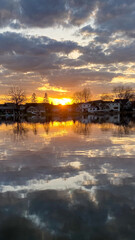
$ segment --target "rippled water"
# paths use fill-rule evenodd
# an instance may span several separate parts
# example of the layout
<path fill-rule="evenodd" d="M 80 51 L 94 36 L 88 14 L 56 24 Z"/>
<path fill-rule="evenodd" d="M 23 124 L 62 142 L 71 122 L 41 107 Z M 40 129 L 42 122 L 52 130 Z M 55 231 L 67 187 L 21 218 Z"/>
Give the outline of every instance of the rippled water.
<path fill-rule="evenodd" d="M 85 240 L 89 239 L 96 240 L 120 239 L 124 240 L 135 239 L 135 118 L 130 116 L 121 116 L 117 115 L 104 117 L 94 116 L 83 117 L 76 119 L 69 118 L 65 119 L 58 118 L 49 120 L 45 119 L 30 119 L 26 121 L 18 122 L 13 122 L 10 120 L 1 122 L 0 129 L 0 235 L 0 239 L 16 240 L 23 240 L 27 239 L 31 240 L 70 239 Z"/>

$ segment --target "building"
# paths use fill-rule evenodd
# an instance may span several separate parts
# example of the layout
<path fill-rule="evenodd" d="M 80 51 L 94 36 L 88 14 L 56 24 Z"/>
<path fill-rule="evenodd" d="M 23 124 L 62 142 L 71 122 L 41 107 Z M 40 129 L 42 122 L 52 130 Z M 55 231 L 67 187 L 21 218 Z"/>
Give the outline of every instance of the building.
<path fill-rule="evenodd" d="M 17 108 L 15 104 L 13 103 L 7 103 L 3 104 L 0 104 L 0 115 L 10 116 L 14 116 L 16 111 L 17 111 Z"/>
<path fill-rule="evenodd" d="M 25 105 L 25 110 L 26 114 L 32 115 L 39 116 L 45 115 L 47 111 L 46 107 L 44 103 L 29 103 Z"/>
<path fill-rule="evenodd" d="M 96 101 L 92 101 L 87 103 L 83 103 L 81 107 L 82 112 L 92 113 L 95 112 L 102 112 L 117 111 L 119 112 L 120 110 L 120 103 L 118 102 L 106 101 L 98 100 Z"/>
<path fill-rule="evenodd" d="M 114 99 L 116 100 L 113 102 L 118 103 L 120 104 L 120 111 L 127 111 L 132 110 L 132 103 L 127 99 Z"/>

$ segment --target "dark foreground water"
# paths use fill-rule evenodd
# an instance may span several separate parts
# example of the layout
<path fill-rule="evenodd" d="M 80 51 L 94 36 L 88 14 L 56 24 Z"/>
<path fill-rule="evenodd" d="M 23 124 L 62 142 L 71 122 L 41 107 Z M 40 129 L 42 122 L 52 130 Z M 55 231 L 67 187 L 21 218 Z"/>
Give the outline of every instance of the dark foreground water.
<path fill-rule="evenodd" d="M 0 231 L 0 240 L 67 240 L 71 239 L 76 240 L 126 240 L 135 239 L 135 118 L 127 117 L 122 117 L 118 115 L 102 117 L 96 116 L 81 117 L 79 120 L 70 118 L 66 119 L 62 119 L 58 118 L 51 121 L 44 119 L 39 120 L 35 118 L 29 119 L 29 122 L 15 123 L 11 120 L 1 121 L 0 128 Z"/>

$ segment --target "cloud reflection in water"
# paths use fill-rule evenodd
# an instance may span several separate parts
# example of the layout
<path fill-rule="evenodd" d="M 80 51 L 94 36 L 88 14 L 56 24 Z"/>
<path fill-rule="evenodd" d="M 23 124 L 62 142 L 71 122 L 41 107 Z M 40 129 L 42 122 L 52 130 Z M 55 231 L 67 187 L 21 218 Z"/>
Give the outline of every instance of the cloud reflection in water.
<path fill-rule="evenodd" d="M 36 126 L 36 136 L 32 124 L 26 122 L 0 125 L 0 156 L 2 161 L 0 161 L 0 233 L 1 239 L 9 239 L 10 235 L 14 240 L 23 238 L 22 239 L 86 239 L 134 239 L 135 232 L 134 228 L 135 216 L 135 193 L 135 162 L 134 164 L 135 153 L 134 149 L 135 143 L 135 125 L 133 119 L 129 123 L 129 125 L 123 125 L 131 131 L 119 131 L 123 126 L 120 122 L 116 124 L 105 122 L 91 122 L 81 119 L 77 121 L 68 120 L 67 122 L 62 121 L 60 122 L 34 123 L 34 129 Z M 23 136 L 24 132 L 26 137 L 13 138 L 15 134 Z"/>

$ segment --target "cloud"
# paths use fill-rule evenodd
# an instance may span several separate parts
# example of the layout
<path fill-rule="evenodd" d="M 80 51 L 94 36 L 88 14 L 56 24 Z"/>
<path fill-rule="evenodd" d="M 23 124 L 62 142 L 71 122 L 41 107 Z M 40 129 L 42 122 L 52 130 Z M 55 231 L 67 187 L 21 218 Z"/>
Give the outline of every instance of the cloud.
<path fill-rule="evenodd" d="M 51 1 L 43 0 L 37 0 L 39 1 L 33 0 L 28 0 L 30 1 L 24 0 L 20 0 L 21 14 L 21 22 L 25 23 L 27 26 L 46 27 L 58 24 L 63 24 L 63 23 L 68 17 L 68 12 L 66 8 L 66 2 L 62 0 L 49 0 Z"/>
<path fill-rule="evenodd" d="M 69 24 L 74 25 L 78 25 L 76 26 L 83 24 L 91 15 L 94 10 L 96 3 L 94 0 L 90 1 L 86 0 L 85 1 L 79 0 L 71 0 L 67 1 L 59 0 L 49 0 L 51 1 L 43 0 L 39 0 L 38 2 L 35 0 L 28 0 L 30 1 L 24 0 L 20 0 L 21 13 L 21 17 L 20 21 L 28 26 L 35 27 L 48 27 L 54 25 L 67 25 Z"/>
<path fill-rule="evenodd" d="M 59 0 L 49 0 L 51 1 L 43 0 L 28 0 L 30 1 L 24 0 L 20 0 L 16 1 L 16 0 L 11 1 L 7 0 L 6 1 L 2 0 L 1 3 L 1 11 L 2 13 L 0 17 L 1 19 L 1 26 L 7 24 L 16 19 L 20 21 L 20 23 L 30 27 L 48 27 L 54 25 L 69 25 L 67 24 L 79 25 L 83 24 L 91 15 L 94 10 L 96 3 L 94 0 L 90 1 L 86 0 L 85 1 L 79 0 L 71 0 L 67 1 Z M 15 27 L 17 26 L 13 25 L 11 26 Z M 16 11 L 13 10 L 16 9 Z"/>
<path fill-rule="evenodd" d="M 132 36 L 133 31 L 135 31 L 134 20 L 135 22 L 135 12 L 134 14 L 135 5 L 134 0 L 125 1 L 119 0 L 115 1 L 115 0 L 110 1 L 106 0 L 90 0 L 71 0 L 67 1 L 59 0 L 49 0 L 51 1 L 43 0 L 28 0 L 0 0 L 0 26 L 4 26 L 8 25 L 13 28 L 26 27 L 38 27 L 42 28 L 56 26 L 69 26 L 73 25 L 76 26 L 80 26 L 88 22 L 93 19 L 95 30 L 99 32 L 107 32 L 111 33 L 115 32 L 122 31 L 126 34 L 130 34 Z"/>
<path fill-rule="evenodd" d="M 12 54 L 20 54 L 39 55 L 45 55 L 51 53 L 49 52 L 58 53 L 63 53 L 68 54 L 73 51 L 76 50 L 80 49 L 79 48 L 78 44 L 72 41 L 62 41 L 60 42 L 50 38 L 42 36 L 40 37 L 36 37 L 9 32 L 5 32 L 5 33 L 0 34 L 0 43 L 1 41 L 0 50 L 0 54 L 7 54 L 5 53 Z"/>
<path fill-rule="evenodd" d="M 122 31 L 134 29 L 135 31 L 135 27 L 133 23 L 133 19 L 135 18 L 134 7 L 135 9 L 135 3 L 133 0 L 125 1 L 120 0 L 116 1 L 114 0 L 110 1 L 104 0 L 103 1 L 99 1 L 98 9 L 96 17 L 96 24 L 101 26 L 100 27 L 103 29 L 109 29 L 109 31 Z"/>
<path fill-rule="evenodd" d="M 117 1 L 114 0 L 110 1 L 105 0 L 101 1 L 97 1 L 95 14 L 93 16 L 93 22 L 94 24 L 92 26 L 88 24 L 82 27 L 79 31 L 79 33 L 83 34 L 85 37 L 92 36 L 94 37 L 95 42 L 100 43 L 107 43 L 119 38 L 119 37 L 131 39 L 135 37 L 135 28 L 134 24 L 135 18 L 135 13 L 134 11 L 135 7 L 135 3 L 133 0 L 127 1 L 129 2 L 119 0 Z"/>
<path fill-rule="evenodd" d="M 11 21 L 18 16 L 17 15 L 16 9 L 18 8 L 18 4 L 17 1 L 13 0 L 12 1 L 8 0 L 1 0 L 0 3 L 0 26 L 4 26 L 10 23 L 10 21 Z"/>
<path fill-rule="evenodd" d="M 46 83 L 53 89 L 60 88 L 61 87 L 68 91 L 72 91 L 74 89 L 90 83 L 94 86 L 95 84 L 110 83 L 114 77 L 123 75 L 121 71 L 112 64 L 117 63 L 122 63 L 130 61 L 135 62 L 134 45 L 133 43 L 126 46 L 119 46 L 118 44 L 110 46 L 105 51 L 103 47 L 93 43 L 86 46 L 81 46 L 75 42 L 71 41 L 58 41 L 44 36 L 36 37 L 28 35 L 24 35 L 17 33 L 8 32 L 0 34 L 0 64 L 2 67 L 1 74 L 1 84 L 4 83 L 8 85 L 14 82 L 23 82 L 26 87 L 30 86 L 31 83 L 34 91 L 34 86 L 38 89 L 45 85 L 44 78 L 48 79 Z M 75 51 L 79 51 L 78 57 L 74 59 L 70 58 L 70 53 Z M 8 71 L 8 74 L 4 71 Z"/>
<path fill-rule="evenodd" d="M 27 35 L 18 34 L 16 33 L 7 32 L 0 34 L 0 43 L 1 41 L 0 50 L 0 64 L 4 66 L 5 68 L 23 72 L 30 71 L 39 71 L 51 69 L 60 69 L 63 65 L 66 67 L 79 67 L 86 66 L 90 63 L 95 64 L 108 64 L 122 62 L 135 62 L 135 53 L 134 42 L 125 45 L 120 43 L 113 44 L 108 46 L 105 50 L 102 45 L 98 45 L 95 43 L 91 43 L 83 47 L 72 41 L 57 41 L 44 36 L 39 37 L 35 37 Z M 69 59 L 68 54 L 76 50 L 80 52 L 77 59 Z"/>
<path fill-rule="evenodd" d="M 121 42 L 115 42 L 110 45 L 106 46 L 106 48 L 105 49 L 102 45 L 98 45 L 95 43 L 91 43 L 83 48 L 82 50 L 83 54 L 79 57 L 79 59 L 88 63 L 103 64 L 118 63 L 122 63 L 135 62 L 135 50 L 134 45 L 135 47 L 135 41 L 130 43 L 129 42 L 125 43 L 120 41 Z"/>
<path fill-rule="evenodd" d="M 58 55 L 60 54 L 64 54 L 66 55 L 70 53 L 75 50 L 79 50 L 80 47 L 79 47 L 77 43 L 70 41 L 64 41 L 60 42 L 46 37 L 38 37 L 24 36 L 20 34 L 8 32 L 1 34 L 0 35 L 0 43 L 1 41 L 0 50 L 0 64 L 4 66 L 5 68 L 14 70 L 15 71 L 23 71 L 21 72 L 31 71 L 35 70 L 40 72 L 42 70 L 55 69 L 60 67 L 59 65 L 59 61 L 62 57 Z"/>

